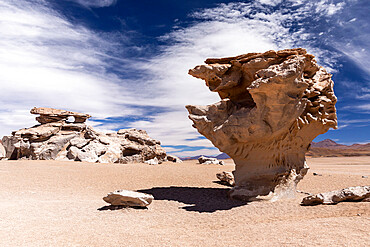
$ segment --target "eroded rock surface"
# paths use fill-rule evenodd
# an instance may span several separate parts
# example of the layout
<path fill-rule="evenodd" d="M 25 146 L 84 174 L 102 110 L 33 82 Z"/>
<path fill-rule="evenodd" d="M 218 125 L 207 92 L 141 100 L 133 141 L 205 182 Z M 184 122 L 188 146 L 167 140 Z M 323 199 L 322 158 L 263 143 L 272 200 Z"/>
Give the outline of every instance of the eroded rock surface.
<path fill-rule="evenodd" d="M 149 137 L 147 133 L 143 130 L 129 129 L 122 129 L 115 133 L 109 133 L 107 134 L 99 132 L 82 122 L 81 118 L 91 117 L 87 114 L 77 113 L 49 108 L 34 108 L 30 111 L 35 114 L 38 113 L 47 116 L 47 122 L 33 127 L 14 131 L 11 136 L 4 136 L 2 140 L 6 151 L 6 158 L 13 159 L 52 160 L 66 160 L 92 162 L 107 163 L 127 163 L 144 162 L 150 160 L 156 160 L 158 163 L 166 160 L 166 151 L 160 146 L 160 142 Z M 79 117 L 79 122 L 67 122 L 68 116 Z M 46 122 L 45 118 L 40 122 Z"/>
<path fill-rule="evenodd" d="M 104 201 L 114 206 L 119 206 L 138 207 L 146 207 L 154 200 L 153 196 L 148 194 L 134 191 L 124 190 L 118 190 L 108 194 L 107 196 L 103 198 Z"/>
<path fill-rule="evenodd" d="M 219 94 L 221 101 L 207 106 L 200 106 L 188 105 L 189 117 L 193 122 L 193 126 L 222 152 L 226 153 L 234 160 L 236 167 L 234 173 L 236 186 L 230 191 L 230 196 L 237 199 L 246 199 L 260 195 L 267 195 L 275 191 L 275 198 L 294 195 L 296 185 L 307 172 L 308 168 L 305 161 L 305 155 L 311 142 L 317 135 L 325 133 L 329 128 L 337 128 L 337 121 L 335 105 L 337 99 L 334 94 L 332 77 L 324 68 L 317 65 L 313 55 L 307 54 L 306 50 L 299 48 L 279 51 L 270 51 L 263 53 L 249 53 L 241 56 L 206 60 L 206 65 L 199 65 L 189 71 L 190 75 L 205 80 L 210 90 Z"/>
<path fill-rule="evenodd" d="M 370 186 L 358 186 L 354 187 L 351 187 L 340 190 L 322 193 L 316 195 L 312 195 L 304 198 L 303 199 L 301 204 L 306 206 L 310 205 L 310 206 L 314 205 L 323 204 L 336 204 L 343 201 L 370 201 Z"/>

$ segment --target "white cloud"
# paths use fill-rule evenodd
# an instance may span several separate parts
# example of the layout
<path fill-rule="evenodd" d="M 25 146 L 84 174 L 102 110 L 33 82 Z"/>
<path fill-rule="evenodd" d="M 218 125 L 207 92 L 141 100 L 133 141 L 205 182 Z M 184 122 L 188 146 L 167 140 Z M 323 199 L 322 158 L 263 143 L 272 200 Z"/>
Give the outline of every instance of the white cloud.
<path fill-rule="evenodd" d="M 360 104 L 353 107 L 361 110 L 363 110 L 370 111 L 370 103 L 366 104 Z"/>
<path fill-rule="evenodd" d="M 260 3 L 272 6 L 275 6 L 281 3 L 283 1 L 281 0 L 259 0 Z"/>
<path fill-rule="evenodd" d="M 200 10 L 192 15 L 197 21 L 185 28 L 178 28 L 160 38 L 168 45 L 162 46 L 160 55 L 139 60 L 123 59 L 124 54 L 114 53 L 125 49 L 125 44 L 121 45 L 122 35 L 98 33 L 81 26 L 75 25 L 55 11 L 51 9 L 42 0 L 33 2 L 4 0 L 0 4 L 0 102 L 3 107 L 0 111 L 0 135 L 8 134 L 13 130 L 33 124 L 28 110 L 34 106 L 46 106 L 89 113 L 97 118 L 122 117 L 133 115 L 144 117 L 144 119 L 132 120 L 124 127 L 133 127 L 147 130 L 150 136 L 161 141 L 163 145 L 186 145 L 200 148 L 213 146 L 207 139 L 200 139 L 197 132 L 192 126 L 184 106 L 188 104 L 210 104 L 219 100 L 218 95 L 209 91 L 202 80 L 196 79 L 187 74 L 188 69 L 202 63 L 206 58 L 238 55 L 249 52 L 262 52 L 273 49 L 289 48 L 304 44 L 309 51 L 318 57 L 319 63 L 333 66 L 333 55 L 324 50 L 318 49 L 311 45 L 312 34 L 305 29 L 304 25 L 292 31 L 291 27 L 293 23 L 299 25 L 301 20 L 313 16 L 333 16 L 343 8 L 343 4 L 321 1 L 316 9 L 314 1 L 289 1 L 297 9 L 293 12 L 286 12 L 285 8 L 273 11 L 269 8 L 286 2 L 278 0 L 262 0 L 251 3 L 238 3 L 222 4 L 215 8 Z M 119 74 L 108 73 L 109 65 L 122 71 L 136 69 L 141 72 L 137 78 L 121 79 Z M 204 148 L 198 151 L 170 150 L 181 156 L 193 156 L 197 154 L 214 155 L 217 150 Z M 86 7 L 105 7 L 113 4 L 117 1 L 98 1 L 74 0 Z M 101 123 L 90 121 L 95 127 L 106 131 L 122 127 L 122 123 Z M 356 60 L 364 61 L 360 54 Z M 150 108 L 161 109 L 158 113 Z"/>
<path fill-rule="evenodd" d="M 333 3 L 329 0 L 322 0 L 318 2 L 314 1 L 314 6 L 315 4 L 316 10 L 315 8 L 316 13 L 325 14 L 329 16 L 331 16 L 335 14 L 344 7 L 345 3 L 346 2 Z"/>
<path fill-rule="evenodd" d="M 116 4 L 117 0 L 70 0 L 68 1 L 73 1 L 78 3 L 85 7 L 99 8 L 102 7 L 108 7 L 112 5 Z"/>
<path fill-rule="evenodd" d="M 203 62 L 207 58 L 239 55 L 250 52 L 262 52 L 273 49 L 293 48 L 297 42 L 301 41 L 306 34 L 301 30 L 297 33 L 290 33 L 289 23 L 299 21 L 308 15 L 304 6 L 293 15 L 285 14 L 281 11 L 270 12 L 257 3 L 252 4 L 242 3 L 231 3 L 229 4 L 222 4 L 215 8 L 206 9 L 193 13 L 192 16 L 197 19 L 196 23 L 185 28 L 179 28 L 160 38 L 169 45 L 163 47 L 160 55 L 149 60 L 144 67 L 150 76 L 153 87 L 153 95 L 158 96 L 151 99 L 153 105 L 171 108 L 167 113 L 157 115 L 147 121 L 132 122 L 132 126 L 145 129 L 154 137 L 160 140 L 167 145 L 186 145 L 212 147 L 211 143 L 204 139 L 193 141 L 188 140 L 200 135 L 191 127 L 191 122 L 187 117 L 187 112 L 183 107 L 188 104 L 201 105 L 210 104 L 219 101 L 219 96 L 215 93 L 210 92 L 202 80 L 192 78 L 187 74 L 188 70 Z M 317 55 L 319 59 L 328 64 L 333 63 L 324 51 L 308 46 L 309 51 Z M 280 1 L 274 1 L 276 4 Z"/>
<path fill-rule="evenodd" d="M 121 106 L 134 102 L 135 98 L 132 92 L 135 87 L 120 79 L 116 75 L 106 72 L 106 61 L 110 51 L 116 47 L 116 39 L 108 39 L 102 34 L 96 33 L 81 26 L 76 26 L 69 22 L 59 14 L 51 9 L 42 1 L 35 1 L 31 3 L 27 1 L 5 1 L 0 2 L 0 102 L 2 106 L 0 118 L 0 135 L 9 135 L 10 131 L 27 126 L 28 120 L 24 122 L 20 121 L 14 122 L 14 119 L 20 119 L 20 112 L 25 114 L 24 119 L 31 119 L 28 110 L 35 106 L 45 106 L 85 112 L 89 113 L 95 117 L 100 118 L 133 114 L 140 114 L 139 110 Z"/>
<path fill-rule="evenodd" d="M 218 150 L 208 149 L 198 149 L 200 150 L 189 151 L 171 152 L 171 154 L 172 154 L 179 157 L 190 157 L 200 155 L 211 156 L 215 156 L 221 154 Z"/>

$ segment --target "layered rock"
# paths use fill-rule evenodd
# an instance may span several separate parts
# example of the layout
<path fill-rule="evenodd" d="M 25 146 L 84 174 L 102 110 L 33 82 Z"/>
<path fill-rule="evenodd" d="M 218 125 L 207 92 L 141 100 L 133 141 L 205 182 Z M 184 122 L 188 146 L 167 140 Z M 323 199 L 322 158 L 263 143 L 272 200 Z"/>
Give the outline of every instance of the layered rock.
<path fill-rule="evenodd" d="M 6 151 L 6 158 L 11 159 L 54 160 L 66 160 L 92 162 L 107 163 L 125 163 L 144 162 L 148 160 L 156 159 L 158 163 L 166 160 L 166 154 L 164 149 L 160 146 L 160 142 L 149 137 L 145 131 L 133 129 L 122 129 L 115 133 L 102 133 L 94 130 L 91 126 L 81 123 L 82 119 L 90 117 L 89 115 L 85 114 L 47 108 L 35 108 L 30 111 L 34 113 L 38 112 L 43 115 L 48 116 L 47 118 L 43 117 L 41 122 L 49 121 L 48 122 L 29 128 L 14 131 L 11 136 L 4 136 L 2 140 Z M 70 115 L 79 118 L 78 122 L 68 122 L 67 119 Z M 40 116 L 36 118 L 40 121 Z"/>
<path fill-rule="evenodd" d="M 230 196 L 237 199 L 247 199 L 261 195 L 267 195 L 273 192 L 275 198 L 294 195 L 296 183 L 307 173 L 308 167 L 305 161 L 305 155 L 312 141 L 317 135 L 325 133 L 329 128 L 337 128 L 337 122 L 335 105 L 336 99 L 333 90 L 333 82 L 330 75 L 324 68 L 317 65 L 313 55 L 307 54 L 306 50 L 300 48 L 278 51 L 270 51 L 263 53 L 249 53 L 241 56 L 216 59 L 209 59 L 205 61 L 206 65 L 199 65 L 189 71 L 190 75 L 205 80 L 210 90 L 219 94 L 221 101 L 207 106 L 186 106 L 189 112 L 189 118 L 194 122 L 193 126 L 223 152 L 229 155 L 234 160 L 236 167 L 234 174 L 236 186 L 230 191 Z"/>
<path fill-rule="evenodd" d="M 63 110 L 44 107 L 40 107 L 38 108 L 34 107 L 30 112 L 32 114 L 39 114 L 40 116 L 35 118 L 39 123 L 44 124 L 53 122 L 64 121 L 68 119 L 70 117 L 74 117 L 74 122 L 77 123 L 84 123 L 87 119 L 91 117 L 91 116 L 87 114 L 74 112 Z"/>
<path fill-rule="evenodd" d="M 347 201 L 370 201 L 370 186 L 357 186 L 355 187 L 350 187 L 340 190 L 322 193 L 315 195 L 311 195 L 304 198 L 303 199 L 301 204 L 307 206 L 311 206 L 321 204 L 336 204 L 340 202 Z"/>

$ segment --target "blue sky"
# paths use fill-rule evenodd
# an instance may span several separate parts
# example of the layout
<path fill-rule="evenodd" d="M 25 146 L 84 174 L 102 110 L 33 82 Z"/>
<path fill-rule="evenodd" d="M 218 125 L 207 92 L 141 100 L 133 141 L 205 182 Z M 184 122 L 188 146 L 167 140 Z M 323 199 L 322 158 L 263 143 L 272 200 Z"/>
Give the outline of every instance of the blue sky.
<path fill-rule="evenodd" d="M 45 106 L 89 113 L 94 116 L 88 123 L 103 131 L 109 131 L 132 127 L 144 129 L 154 138 L 159 139 L 168 152 L 181 156 L 191 156 L 199 154 L 213 155 L 219 153 L 207 139 L 201 137 L 192 127 L 184 106 L 188 104 L 210 104 L 219 100 L 217 94 L 211 93 L 201 80 L 193 78 L 187 74 L 188 69 L 202 63 L 208 57 L 232 56 L 250 52 L 262 52 L 273 49 L 303 47 L 316 56 L 319 63 L 332 73 L 338 101 L 337 105 L 339 128 L 318 137 L 315 141 L 330 138 L 344 144 L 370 142 L 370 55 L 369 0 L 315 0 L 260 0 L 252 1 L 190 0 L 184 1 L 160 0 L 0 0 L 0 122 L 0 136 L 9 135 L 12 130 L 34 125 L 35 121 L 28 111 L 35 106 Z"/>

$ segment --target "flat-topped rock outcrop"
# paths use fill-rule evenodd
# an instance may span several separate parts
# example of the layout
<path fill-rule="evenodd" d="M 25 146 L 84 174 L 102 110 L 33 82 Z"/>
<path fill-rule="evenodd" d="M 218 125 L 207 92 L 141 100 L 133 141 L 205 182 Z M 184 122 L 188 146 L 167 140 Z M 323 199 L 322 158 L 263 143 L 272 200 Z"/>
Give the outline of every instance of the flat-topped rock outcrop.
<path fill-rule="evenodd" d="M 30 112 L 32 114 L 39 114 L 40 116 L 35 118 L 37 121 L 42 124 L 50 123 L 52 122 L 65 121 L 70 117 L 74 117 L 74 122 L 77 123 L 84 123 L 87 119 L 91 117 L 91 116 L 87 114 L 74 112 L 63 110 L 51 108 L 44 107 L 40 107 L 38 108 L 34 107 Z"/>
<path fill-rule="evenodd" d="M 307 54 L 306 49 L 298 48 L 278 51 L 268 51 L 264 53 L 250 53 L 238 56 L 218 59 L 207 59 L 204 65 L 200 65 L 188 71 L 190 75 L 204 80 L 211 91 L 219 94 L 221 101 L 207 106 L 200 106 L 188 105 L 189 117 L 193 122 L 193 126 L 222 152 L 226 153 L 234 160 L 236 167 L 234 172 L 235 186 L 230 192 L 230 196 L 237 199 L 247 199 L 261 195 L 272 195 L 276 198 L 295 195 L 295 186 L 307 172 L 308 168 L 305 161 L 305 155 L 312 141 L 317 135 L 325 133 L 330 128 L 337 128 L 337 121 L 335 105 L 337 99 L 334 94 L 332 76 L 322 67 L 317 65 L 313 55 Z"/>
<path fill-rule="evenodd" d="M 6 158 L 11 159 L 54 160 L 64 160 L 107 163 L 127 163 L 142 162 L 155 159 L 159 163 L 166 160 L 166 151 L 160 146 L 160 142 L 151 138 L 144 130 L 128 129 L 122 129 L 114 133 L 104 133 L 96 131 L 92 127 L 85 124 L 84 121 L 91 115 L 49 108 L 32 108 L 31 113 L 41 115 L 37 119 L 41 124 L 28 128 L 21 129 L 12 133 L 12 136 L 4 136 L 2 141 L 6 151 Z M 71 116 L 75 117 L 75 122 L 68 122 L 67 119 Z"/>

